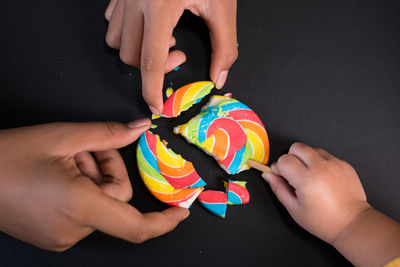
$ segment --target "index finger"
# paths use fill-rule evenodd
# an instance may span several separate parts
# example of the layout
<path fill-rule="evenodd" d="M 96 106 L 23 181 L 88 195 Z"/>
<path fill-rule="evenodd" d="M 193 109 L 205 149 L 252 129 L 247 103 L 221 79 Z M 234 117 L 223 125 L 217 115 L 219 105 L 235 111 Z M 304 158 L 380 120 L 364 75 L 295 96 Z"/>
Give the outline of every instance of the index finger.
<path fill-rule="evenodd" d="M 102 194 L 97 194 L 92 198 L 94 203 L 88 203 L 87 212 L 87 221 L 90 226 L 102 232 L 134 243 L 141 243 L 147 240 L 164 234 L 171 231 L 183 220 L 189 215 L 189 211 L 183 208 L 173 207 L 160 212 L 155 212 L 144 214 L 140 213 L 137 209 L 130 205 L 101 193 Z"/>
<path fill-rule="evenodd" d="M 169 45 L 174 25 L 171 21 L 171 17 L 166 17 L 168 13 L 159 8 L 157 9 L 152 9 L 147 13 L 145 13 L 144 32 L 141 56 L 142 93 L 145 100 L 153 114 L 158 115 L 163 110 L 163 101 L 162 92 L 166 62 L 168 57 Z"/>

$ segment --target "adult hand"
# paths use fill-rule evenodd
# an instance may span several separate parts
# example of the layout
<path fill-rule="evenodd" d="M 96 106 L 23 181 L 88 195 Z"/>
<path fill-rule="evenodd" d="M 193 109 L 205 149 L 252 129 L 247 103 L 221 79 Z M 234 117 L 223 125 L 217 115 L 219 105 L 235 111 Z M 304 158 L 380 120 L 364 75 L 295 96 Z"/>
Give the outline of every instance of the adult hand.
<path fill-rule="evenodd" d="M 332 244 L 348 225 L 360 214 L 367 209 L 371 208 L 367 202 L 365 193 L 357 174 L 350 164 L 335 157 L 326 151 L 320 148 L 313 148 L 302 143 L 294 143 L 290 148 L 288 153 L 280 157 L 277 162 L 271 165 L 274 174 L 263 174 L 263 176 L 270 185 L 279 200 L 286 208 L 295 221 L 306 230 L 327 242 Z"/>
<path fill-rule="evenodd" d="M 144 119 L 129 123 L 126 125 L 114 122 L 102 123 L 56 123 L 4 130 L 0 130 L 0 230 L 19 239 L 47 250 L 62 251 L 68 249 L 80 240 L 96 230 L 136 243 L 161 235 L 174 229 L 178 223 L 189 215 L 188 210 L 176 207 L 167 209 L 162 212 L 155 212 L 143 214 L 127 203 L 132 195 L 131 184 L 123 161 L 117 149 L 135 141 L 139 135 L 150 127 L 150 120 Z"/>
<path fill-rule="evenodd" d="M 236 30 L 236 0 L 111 0 L 105 12 L 105 16 L 109 23 L 106 39 L 107 44 L 111 47 L 120 50 L 120 58 L 127 64 L 140 68 L 142 75 L 142 88 L 143 96 L 153 114 L 158 114 L 162 111 L 163 105 L 162 91 L 164 74 L 172 70 L 186 61 L 186 55 L 181 51 L 177 50 L 169 51 L 169 48 L 175 45 L 176 41 L 172 35 L 174 29 L 185 9 L 189 10 L 194 14 L 203 18 L 209 27 L 210 32 L 212 52 L 211 59 L 210 76 L 216 87 L 221 89 L 225 82 L 230 68 L 238 56 Z"/>

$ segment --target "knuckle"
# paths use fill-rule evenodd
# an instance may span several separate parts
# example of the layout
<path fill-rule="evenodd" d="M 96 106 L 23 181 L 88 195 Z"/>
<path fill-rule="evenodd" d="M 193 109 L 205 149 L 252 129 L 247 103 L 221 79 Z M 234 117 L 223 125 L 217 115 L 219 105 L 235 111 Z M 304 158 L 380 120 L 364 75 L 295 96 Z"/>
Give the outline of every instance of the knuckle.
<path fill-rule="evenodd" d="M 289 149 L 290 152 L 296 151 L 300 151 L 304 149 L 307 146 L 303 143 L 299 142 L 296 142 L 292 144 Z"/>
<path fill-rule="evenodd" d="M 146 232 L 144 227 L 142 227 L 140 228 L 135 230 L 135 232 L 131 235 L 130 239 L 133 243 L 140 244 L 144 243 L 148 238 L 148 236 L 147 232 Z"/>
<path fill-rule="evenodd" d="M 127 186 L 126 188 L 121 195 L 121 201 L 128 202 L 132 199 L 133 193 L 132 187 L 131 186 Z"/>
<path fill-rule="evenodd" d="M 312 171 L 317 174 L 319 173 L 323 173 L 324 172 L 330 168 L 330 163 L 328 161 L 324 160 L 317 162 L 314 167 L 313 169 L 312 167 Z"/>
<path fill-rule="evenodd" d="M 127 65 L 133 66 L 136 67 L 140 67 L 139 61 L 135 55 L 131 53 L 125 51 L 125 49 L 121 49 L 120 52 L 120 57 L 121 61 Z"/>
<path fill-rule="evenodd" d="M 74 240 L 69 236 L 65 234 L 59 234 L 52 237 L 51 244 L 48 248 L 48 250 L 56 252 L 63 252 L 67 250 L 72 247 L 75 243 L 76 241 Z"/>
<path fill-rule="evenodd" d="M 144 243 L 148 239 L 146 234 L 143 232 L 141 232 L 136 238 L 136 242 L 134 243 L 140 244 Z"/>
<path fill-rule="evenodd" d="M 213 57 L 217 58 L 217 57 L 221 59 L 221 60 L 220 64 L 223 69 L 229 69 L 237 59 L 238 57 L 238 51 L 237 47 L 235 47 L 231 49 L 230 50 L 225 48 L 225 49 L 221 47 L 219 50 L 223 50 L 226 52 L 220 52 L 222 51 L 214 52 L 213 50 Z"/>
<path fill-rule="evenodd" d="M 142 58 L 140 67 L 142 71 L 152 72 L 153 71 L 159 70 L 160 67 L 159 66 L 158 61 L 154 56 L 150 55 L 144 55 Z"/>
<path fill-rule="evenodd" d="M 121 124 L 117 122 L 103 122 L 104 127 L 106 132 L 112 137 L 115 137 L 120 136 L 121 128 Z"/>
<path fill-rule="evenodd" d="M 118 43 L 117 39 L 113 33 L 109 30 L 108 30 L 106 34 L 105 40 L 107 45 L 112 48 L 114 49 L 118 49 L 119 47 L 119 41 Z"/>
<path fill-rule="evenodd" d="M 104 13 L 104 18 L 108 21 L 110 21 L 111 14 L 112 13 L 108 11 L 108 8 Z"/>
<path fill-rule="evenodd" d="M 291 156 L 287 154 L 282 155 L 279 159 L 278 158 L 277 164 L 278 169 L 279 167 L 283 167 L 288 164 L 291 160 Z"/>
<path fill-rule="evenodd" d="M 326 152 L 326 150 L 320 147 L 316 147 L 313 149 L 319 152 Z"/>
<path fill-rule="evenodd" d="M 354 170 L 354 167 L 352 165 L 345 161 L 341 159 L 337 159 L 337 163 L 343 167 L 349 169 Z"/>
<path fill-rule="evenodd" d="M 147 227 L 148 225 L 144 214 L 141 214 L 139 218 L 137 219 L 139 220 L 138 227 L 133 228 L 128 237 L 128 239 L 129 241 L 137 244 L 140 244 L 144 242 L 148 239 Z"/>

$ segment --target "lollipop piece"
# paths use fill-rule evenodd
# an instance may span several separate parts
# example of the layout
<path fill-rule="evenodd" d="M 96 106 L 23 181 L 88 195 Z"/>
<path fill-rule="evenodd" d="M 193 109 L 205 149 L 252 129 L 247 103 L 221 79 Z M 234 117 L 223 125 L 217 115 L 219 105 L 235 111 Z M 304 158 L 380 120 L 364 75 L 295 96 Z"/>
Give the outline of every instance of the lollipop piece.
<path fill-rule="evenodd" d="M 248 182 L 242 181 L 237 181 L 229 180 L 228 182 L 224 181 L 224 185 L 226 189 L 227 195 L 227 204 L 230 205 L 236 205 L 247 204 L 250 200 L 250 196 L 248 191 L 246 188 L 246 183 Z"/>
<path fill-rule="evenodd" d="M 157 162 L 160 172 L 163 176 L 174 188 L 178 189 L 192 187 L 192 188 L 205 186 L 206 184 L 200 177 L 194 168 L 192 163 L 183 159 L 180 155 L 175 154 L 172 150 L 166 147 L 166 142 L 161 142 L 159 136 L 157 135 L 156 153 L 157 157 Z"/>
<path fill-rule="evenodd" d="M 208 126 L 206 131 L 201 132 L 199 138 L 199 142 L 201 142 L 201 146 L 213 155 L 215 155 L 216 159 L 228 168 L 232 160 L 231 154 L 232 156 L 238 151 L 245 145 L 247 138 L 246 134 L 244 130 L 239 123 L 232 119 L 228 117 L 217 117 L 212 119 Z"/>
<path fill-rule="evenodd" d="M 158 199 L 163 202 L 172 206 L 177 206 L 187 208 L 189 208 L 193 202 L 203 190 L 204 187 L 191 188 L 175 189 L 164 177 L 161 172 L 157 162 L 157 143 L 160 142 L 159 137 L 148 131 L 141 135 L 137 147 L 137 161 L 139 172 L 143 181 L 150 192 Z"/>
<path fill-rule="evenodd" d="M 189 84 L 180 88 L 174 92 L 170 90 L 166 93 L 170 95 L 166 101 L 165 101 L 163 110 L 160 116 L 170 118 L 179 116 L 181 112 L 185 111 L 190 108 L 194 104 L 200 102 L 203 97 L 209 94 L 214 86 L 213 82 L 207 81 L 200 81 L 202 82 L 197 82 Z"/>
<path fill-rule="evenodd" d="M 201 193 L 198 198 L 199 202 L 208 210 L 212 213 L 220 217 L 225 218 L 227 205 L 227 196 L 224 192 L 211 190 L 206 190 Z"/>
<path fill-rule="evenodd" d="M 209 102 L 198 115 L 193 118 L 186 124 L 175 127 L 174 133 L 179 133 L 187 139 L 187 141 L 196 145 L 207 153 L 215 157 L 222 168 L 229 173 L 235 174 L 250 168 L 246 163 L 248 159 L 252 159 L 263 164 L 267 163 L 269 155 L 269 143 L 267 133 L 261 121 L 255 113 L 245 105 L 237 100 L 230 97 L 230 95 L 220 96 L 216 95 L 211 97 Z"/>

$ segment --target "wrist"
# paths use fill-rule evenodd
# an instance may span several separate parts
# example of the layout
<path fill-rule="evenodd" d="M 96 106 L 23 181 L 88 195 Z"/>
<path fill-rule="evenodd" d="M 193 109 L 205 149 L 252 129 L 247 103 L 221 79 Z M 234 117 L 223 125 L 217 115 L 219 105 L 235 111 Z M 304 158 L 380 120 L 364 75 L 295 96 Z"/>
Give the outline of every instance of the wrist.
<path fill-rule="evenodd" d="M 347 238 L 348 240 L 352 234 L 353 230 L 354 229 L 361 223 L 364 221 L 363 219 L 368 216 L 369 213 L 377 212 L 368 202 L 364 201 L 355 209 L 354 214 L 348 222 L 349 223 L 345 224 L 341 231 L 333 238 L 331 242 L 327 242 L 331 245 L 337 249 L 341 246 L 342 243 L 346 242 Z"/>
<path fill-rule="evenodd" d="M 400 238 L 400 224 L 372 207 L 369 204 L 352 219 L 331 244 L 346 258 L 355 266 L 382 266 L 394 258 L 399 256 Z"/>

